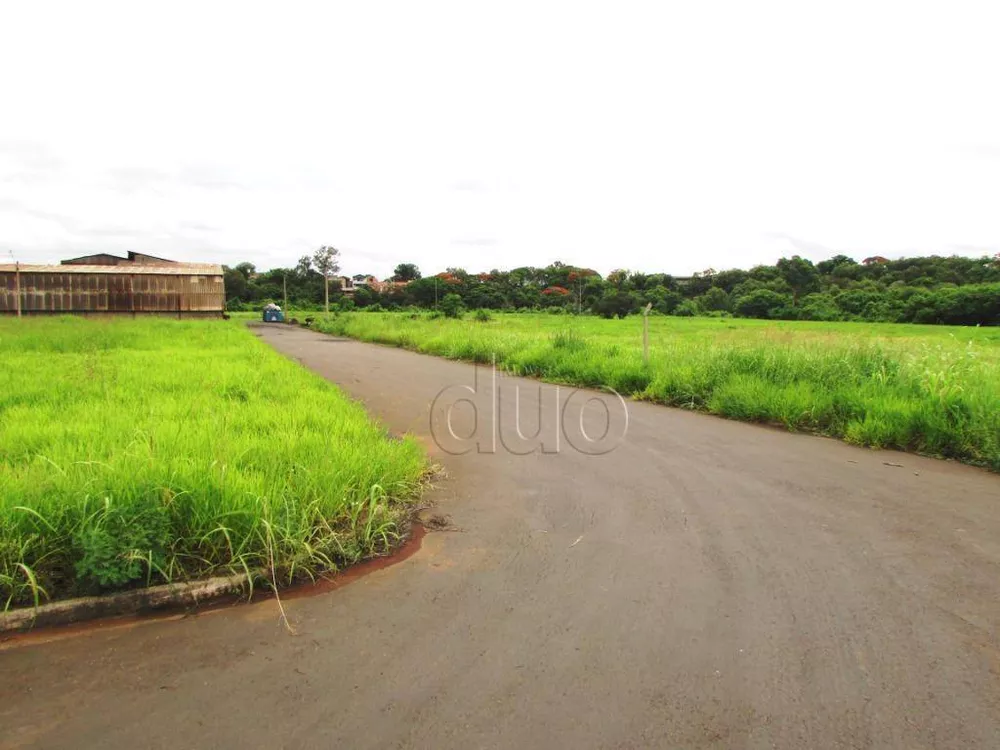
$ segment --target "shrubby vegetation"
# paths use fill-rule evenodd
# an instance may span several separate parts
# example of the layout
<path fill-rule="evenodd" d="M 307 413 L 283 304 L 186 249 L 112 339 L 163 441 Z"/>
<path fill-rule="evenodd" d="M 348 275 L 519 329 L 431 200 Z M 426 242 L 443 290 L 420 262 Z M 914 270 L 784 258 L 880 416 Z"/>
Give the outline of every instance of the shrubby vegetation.
<path fill-rule="evenodd" d="M 683 317 L 706 315 L 782 320 L 901 322 L 958 325 L 1000 325 L 1000 257 L 929 257 L 892 260 L 869 258 L 862 262 L 840 255 L 816 264 L 797 256 L 781 259 L 773 266 L 759 266 L 746 270 L 707 271 L 684 278 L 617 270 L 603 277 L 591 270 L 555 263 L 544 268 L 526 267 L 473 274 L 457 267 L 424 279 L 414 264 L 399 264 L 394 278 L 410 284 L 381 293 L 361 288 L 349 300 L 333 289 L 334 303 L 341 309 L 439 308 L 448 316 L 466 309 L 519 310 L 551 310 L 557 312 L 589 312 L 608 318 L 621 318 L 638 312 L 648 304 L 659 314 Z M 250 263 L 226 270 L 226 286 L 231 308 L 240 309 L 247 304 L 254 308 L 266 301 L 282 299 L 282 279 L 287 279 L 291 304 L 301 309 L 317 308 L 323 301 L 323 277 L 305 257 L 295 269 L 278 269 L 258 274 Z"/>
<path fill-rule="evenodd" d="M 417 495 L 425 466 L 423 451 L 413 439 L 393 440 L 369 420 L 363 408 L 329 383 L 274 352 L 238 323 L 149 319 L 101 321 L 72 318 L 31 318 L 19 321 L 0 319 L 0 341 L 5 365 L 0 371 L 0 609 L 57 598 L 220 574 L 263 571 L 278 583 L 332 569 L 383 549 L 398 535 L 408 499 Z"/>

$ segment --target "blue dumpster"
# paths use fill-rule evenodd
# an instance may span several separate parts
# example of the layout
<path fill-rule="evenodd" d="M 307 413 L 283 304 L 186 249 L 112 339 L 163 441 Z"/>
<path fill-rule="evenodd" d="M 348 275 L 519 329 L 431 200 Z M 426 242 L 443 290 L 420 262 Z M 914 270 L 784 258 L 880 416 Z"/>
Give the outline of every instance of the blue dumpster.
<path fill-rule="evenodd" d="M 265 308 L 263 312 L 263 322 L 284 322 L 285 319 L 283 311 L 279 309 L 269 309 Z"/>

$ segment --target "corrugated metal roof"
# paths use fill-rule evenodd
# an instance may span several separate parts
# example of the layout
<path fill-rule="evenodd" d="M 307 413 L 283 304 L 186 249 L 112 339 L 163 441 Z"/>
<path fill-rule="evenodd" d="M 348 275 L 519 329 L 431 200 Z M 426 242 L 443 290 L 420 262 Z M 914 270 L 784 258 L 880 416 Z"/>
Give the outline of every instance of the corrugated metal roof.
<path fill-rule="evenodd" d="M 18 267 L 21 273 L 87 274 L 144 275 L 222 275 L 223 271 L 221 265 L 205 264 L 178 263 L 173 265 L 151 265 L 137 264 L 115 265 L 30 265 L 22 264 Z M 0 273 L 6 272 L 10 273 L 15 272 L 16 268 L 15 264 L 0 264 Z"/>

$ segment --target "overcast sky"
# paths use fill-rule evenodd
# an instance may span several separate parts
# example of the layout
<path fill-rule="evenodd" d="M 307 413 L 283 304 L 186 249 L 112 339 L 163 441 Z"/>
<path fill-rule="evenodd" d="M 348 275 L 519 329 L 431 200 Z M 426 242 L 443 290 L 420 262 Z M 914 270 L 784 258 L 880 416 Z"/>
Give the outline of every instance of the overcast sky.
<path fill-rule="evenodd" d="M 263 268 L 290 264 L 323 243 L 342 248 L 344 271 L 388 275 L 397 262 L 414 261 L 427 273 L 458 265 L 472 270 L 546 264 L 557 259 L 605 272 L 616 267 L 676 273 L 751 265 L 795 253 L 817 260 L 833 255 L 991 254 L 1000 251 L 1000 16 L 996 2 L 655 2 L 436 2 L 210 3 L 4 2 L 0 27 L 0 254 L 39 263 L 92 252 L 137 250 L 172 258 L 232 264 L 247 259 Z"/>

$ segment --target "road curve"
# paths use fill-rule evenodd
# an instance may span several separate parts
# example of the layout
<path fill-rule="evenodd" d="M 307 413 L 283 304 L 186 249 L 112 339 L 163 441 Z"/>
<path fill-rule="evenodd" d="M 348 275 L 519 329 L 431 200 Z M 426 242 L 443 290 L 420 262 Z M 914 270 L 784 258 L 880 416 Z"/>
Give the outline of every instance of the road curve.
<path fill-rule="evenodd" d="M 500 379 L 498 411 L 488 370 L 478 372 L 479 421 L 455 397 L 475 381 L 473 366 L 277 326 L 257 329 L 261 338 L 361 399 L 391 430 L 421 436 L 447 475 L 431 493 L 437 512 L 451 517 L 453 530 L 429 533 L 415 556 L 330 593 L 286 602 L 297 635 L 284 633 L 272 601 L 230 608 L 189 618 L 105 627 L 80 635 L 10 642 L 0 650 L 0 747 L 93 748 L 261 747 L 426 748 L 1000 748 L 1000 476 L 948 462 L 883 452 L 642 403 L 628 403 L 628 433 L 612 452 L 590 456 L 568 436 L 530 454 L 511 436 L 517 388 L 523 432 L 529 433 L 540 401 L 546 431 L 572 392 L 526 380 Z M 608 416 L 594 403 L 581 412 L 587 435 L 599 435 Z M 483 440 L 483 449 L 456 455 L 471 434 Z M 562 421 L 577 429 L 582 417 L 567 408 Z M 449 404 L 453 437 L 440 435 Z"/>

